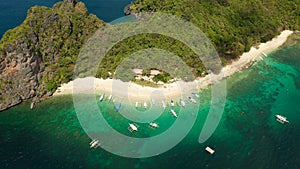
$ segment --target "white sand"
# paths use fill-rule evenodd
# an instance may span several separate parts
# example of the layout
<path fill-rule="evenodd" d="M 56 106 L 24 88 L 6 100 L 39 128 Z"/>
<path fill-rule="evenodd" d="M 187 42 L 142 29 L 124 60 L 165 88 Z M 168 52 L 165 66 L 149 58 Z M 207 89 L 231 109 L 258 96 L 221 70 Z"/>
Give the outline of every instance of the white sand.
<path fill-rule="evenodd" d="M 199 78 L 193 82 L 186 83 L 179 81 L 170 84 L 166 84 L 159 88 L 145 87 L 132 83 L 125 82 L 121 82 L 120 80 L 107 79 L 105 80 L 92 77 L 88 77 L 83 79 L 76 79 L 77 82 L 82 82 L 77 84 L 89 84 L 87 82 L 92 82 L 90 86 L 85 85 L 85 87 L 80 87 L 80 91 L 76 90 L 76 92 L 90 92 L 95 90 L 95 93 L 106 93 L 107 95 L 111 94 L 116 97 L 121 98 L 126 98 L 133 99 L 139 101 L 161 98 L 164 97 L 168 99 L 176 97 L 180 97 L 181 93 L 189 93 L 193 91 L 197 91 L 197 89 L 204 88 L 216 81 L 220 80 L 233 74 L 251 65 L 254 61 L 262 59 L 264 57 L 264 53 L 268 53 L 276 49 L 282 45 L 293 32 L 294 31 L 284 30 L 280 35 L 265 43 L 261 43 L 257 49 L 252 47 L 249 52 L 244 53 L 239 59 L 224 67 L 219 74 L 210 74 L 202 78 Z M 74 82 L 70 81 L 69 83 L 62 84 L 56 91 L 53 95 L 72 94 L 73 90 L 73 86 Z"/>

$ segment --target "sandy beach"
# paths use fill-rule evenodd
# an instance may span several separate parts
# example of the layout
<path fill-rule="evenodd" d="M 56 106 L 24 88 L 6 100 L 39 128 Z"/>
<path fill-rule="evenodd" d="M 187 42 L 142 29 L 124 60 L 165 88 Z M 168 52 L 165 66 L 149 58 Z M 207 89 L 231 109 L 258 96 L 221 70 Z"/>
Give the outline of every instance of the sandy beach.
<path fill-rule="evenodd" d="M 166 84 L 159 88 L 145 87 L 129 82 L 123 82 L 119 80 L 111 79 L 106 79 L 106 80 L 90 77 L 74 80 L 77 82 L 71 81 L 68 83 L 62 84 L 56 91 L 53 95 L 72 94 L 73 92 L 73 88 L 74 84 L 91 84 L 84 87 L 76 87 L 76 92 L 84 93 L 89 92 L 94 92 L 97 94 L 106 93 L 107 96 L 111 94 L 116 98 L 124 99 L 125 98 L 136 101 L 148 101 L 154 99 L 161 99 L 163 98 L 168 99 L 182 97 L 182 93 L 191 94 L 191 93 L 207 87 L 213 83 L 226 77 L 230 76 L 236 72 L 246 68 L 252 64 L 256 61 L 260 60 L 264 57 L 270 52 L 280 47 L 294 31 L 286 30 L 281 32 L 281 34 L 269 41 L 265 43 L 261 43 L 257 48 L 252 47 L 249 52 L 243 53 L 237 60 L 226 66 L 222 68 L 221 72 L 219 74 L 215 74 L 211 73 L 204 77 L 198 79 L 192 82 L 188 82 L 188 83 L 180 81 L 174 82 L 175 83 Z"/>

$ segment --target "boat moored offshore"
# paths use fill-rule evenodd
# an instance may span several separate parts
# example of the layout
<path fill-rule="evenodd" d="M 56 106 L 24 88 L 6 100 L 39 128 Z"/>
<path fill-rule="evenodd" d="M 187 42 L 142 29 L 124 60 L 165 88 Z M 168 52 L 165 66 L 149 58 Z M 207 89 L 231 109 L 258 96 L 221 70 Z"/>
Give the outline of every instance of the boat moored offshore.
<path fill-rule="evenodd" d="M 132 132 L 137 131 L 138 131 L 138 126 L 136 124 L 130 123 L 129 124 L 128 130 Z"/>
<path fill-rule="evenodd" d="M 283 124 L 284 123 L 289 123 L 289 122 L 285 116 L 280 115 L 276 114 L 278 115 L 275 115 L 277 121 Z"/>
<path fill-rule="evenodd" d="M 173 116 L 177 118 L 178 117 L 176 113 L 172 108 L 171 111 L 170 111 Z"/>
<path fill-rule="evenodd" d="M 215 152 L 215 150 L 214 150 L 208 146 L 204 149 L 209 153 L 212 154 L 216 153 Z"/>
<path fill-rule="evenodd" d="M 99 146 L 100 144 L 99 140 L 94 139 L 94 141 L 93 139 L 90 143 L 90 148 L 95 148 Z"/>
<path fill-rule="evenodd" d="M 150 122 L 149 125 L 150 127 L 157 128 L 159 127 L 158 123 L 152 122 Z"/>

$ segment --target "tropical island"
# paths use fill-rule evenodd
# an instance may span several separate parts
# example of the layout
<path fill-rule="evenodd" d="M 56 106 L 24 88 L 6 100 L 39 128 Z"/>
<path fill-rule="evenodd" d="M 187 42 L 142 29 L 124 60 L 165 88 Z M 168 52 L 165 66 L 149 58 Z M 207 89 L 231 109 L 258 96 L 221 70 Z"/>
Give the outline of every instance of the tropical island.
<path fill-rule="evenodd" d="M 21 25 L 6 32 L 0 42 L 0 110 L 3 110 L 27 100 L 32 99 L 36 103 L 42 98 L 46 98 L 52 95 L 60 85 L 73 80 L 73 71 L 76 60 L 83 44 L 100 28 L 106 24 L 88 11 L 84 4 L 75 0 L 65 0 L 56 4 L 51 8 L 35 6 L 28 10 L 27 17 Z M 139 12 L 149 11 L 170 13 L 188 20 L 197 26 L 211 39 L 221 58 L 226 77 L 252 63 L 264 53 L 270 52 L 283 44 L 294 30 L 299 30 L 299 21 L 298 16 L 299 6 L 294 1 L 280 2 L 265 2 L 255 1 L 240 2 L 233 0 L 221 0 L 203 2 L 193 1 L 186 2 L 182 0 L 178 1 L 170 0 L 164 1 L 138 0 L 129 6 L 129 14 L 135 15 Z M 147 48 L 157 48 L 171 51 L 181 57 L 193 70 L 194 75 L 199 78 L 199 83 L 204 86 L 208 85 L 207 78 L 215 75 L 209 74 L 193 51 L 178 41 L 161 35 L 145 34 L 126 39 L 110 50 L 103 61 L 99 66 L 96 76 L 103 83 L 110 83 L 113 73 L 121 62 L 132 53 Z M 157 81 L 169 82 L 172 78 L 167 75 L 168 71 L 156 76 Z M 150 70 L 145 70 L 144 74 L 148 74 Z M 155 89 L 147 87 L 150 92 Z M 99 90 L 103 90 L 103 86 L 99 86 Z M 61 93 L 69 93 L 70 91 L 63 92 L 60 88 Z M 143 85 L 147 84 L 136 82 Z M 277 38 L 273 38 L 280 34 Z"/>

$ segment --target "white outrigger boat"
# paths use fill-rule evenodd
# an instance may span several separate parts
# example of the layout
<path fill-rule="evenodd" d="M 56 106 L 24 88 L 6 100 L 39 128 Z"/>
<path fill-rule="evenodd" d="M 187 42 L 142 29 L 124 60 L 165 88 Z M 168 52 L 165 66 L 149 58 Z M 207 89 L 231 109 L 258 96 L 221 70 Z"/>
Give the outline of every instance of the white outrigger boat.
<path fill-rule="evenodd" d="M 30 109 L 33 109 L 35 104 L 35 102 L 31 102 Z"/>
<path fill-rule="evenodd" d="M 159 127 L 158 123 L 152 122 L 150 122 L 149 125 L 150 127 L 157 128 Z"/>
<path fill-rule="evenodd" d="M 275 115 L 277 121 L 283 124 L 284 123 L 289 123 L 289 122 L 286 117 L 285 117 L 281 115 Z"/>
<path fill-rule="evenodd" d="M 147 108 L 147 102 L 145 100 L 144 104 L 144 108 Z"/>
<path fill-rule="evenodd" d="M 138 106 L 139 102 L 136 102 L 135 105 L 136 108 L 138 108 Z"/>
<path fill-rule="evenodd" d="M 262 52 L 262 53 L 266 58 L 268 55 L 266 53 Z"/>
<path fill-rule="evenodd" d="M 102 101 L 104 100 L 105 96 L 104 92 L 103 94 L 100 95 L 99 100 Z"/>
<path fill-rule="evenodd" d="M 204 149 L 209 153 L 212 154 L 216 153 L 215 152 L 215 150 L 214 150 L 208 146 Z"/>
<path fill-rule="evenodd" d="M 196 100 L 189 96 L 187 97 L 192 103 L 196 103 Z"/>
<path fill-rule="evenodd" d="M 195 97 L 199 98 L 200 97 L 198 93 L 192 93 Z"/>
<path fill-rule="evenodd" d="M 108 102 L 109 101 L 112 99 L 112 95 L 110 94 L 108 98 Z"/>
<path fill-rule="evenodd" d="M 163 99 L 162 102 L 162 106 L 165 110 L 166 107 L 166 105 Z"/>
<path fill-rule="evenodd" d="M 172 108 L 171 111 L 169 112 L 171 112 L 173 116 L 177 118 L 178 117 L 176 113 Z"/>
<path fill-rule="evenodd" d="M 93 139 L 90 143 L 90 148 L 96 148 L 101 145 L 100 144 L 99 140 L 94 139 L 94 141 Z"/>
<path fill-rule="evenodd" d="M 137 132 L 138 130 L 138 126 L 136 124 L 130 123 L 129 124 L 128 130 L 131 132 Z"/>
<path fill-rule="evenodd" d="M 186 104 L 184 100 L 181 98 L 180 101 L 180 105 L 183 107 L 185 107 Z"/>

